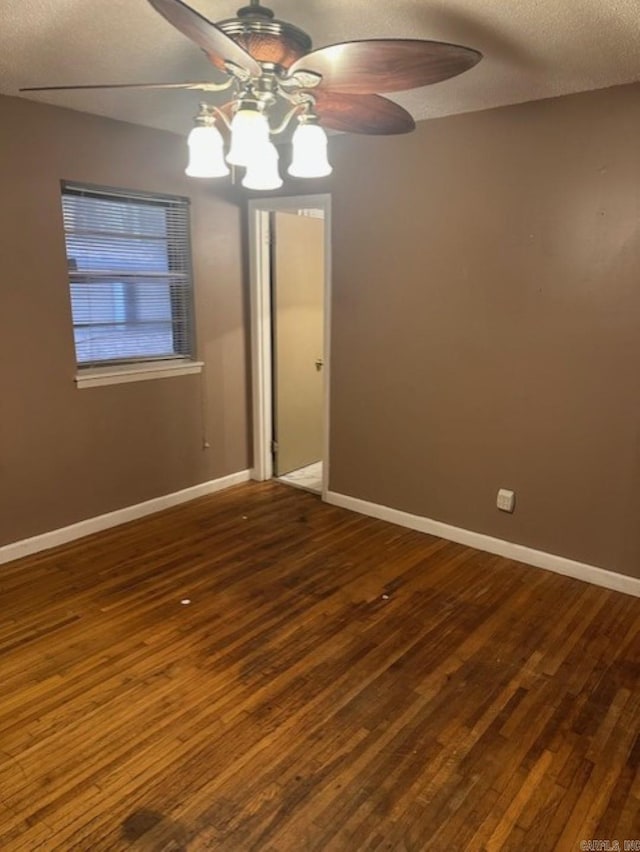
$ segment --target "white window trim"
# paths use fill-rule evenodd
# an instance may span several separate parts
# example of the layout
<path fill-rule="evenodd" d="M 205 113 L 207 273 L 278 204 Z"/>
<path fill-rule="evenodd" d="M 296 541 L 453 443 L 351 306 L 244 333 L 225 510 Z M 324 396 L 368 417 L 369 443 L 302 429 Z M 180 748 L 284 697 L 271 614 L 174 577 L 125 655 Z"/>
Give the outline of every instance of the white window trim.
<path fill-rule="evenodd" d="M 146 363 L 140 362 L 122 365 L 90 368 L 84 368 L 76 374 L 75 381 L 78 389 L 157 379 L 167 378 L 191 374 L 201 373 L 205 362 L 180 359 L 159 361 L 154 363 Z"/>

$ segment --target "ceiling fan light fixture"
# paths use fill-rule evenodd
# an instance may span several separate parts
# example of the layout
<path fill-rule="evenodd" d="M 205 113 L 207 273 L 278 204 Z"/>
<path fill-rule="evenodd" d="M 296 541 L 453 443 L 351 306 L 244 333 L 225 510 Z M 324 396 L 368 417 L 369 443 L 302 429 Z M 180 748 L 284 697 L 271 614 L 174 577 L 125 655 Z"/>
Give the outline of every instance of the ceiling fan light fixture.
<path fill-rule="evenodd" d="M 267 146 L 271 144 L 269 138 L 269 126 L 267 118 L 254 102 L 241 102 L 231 122 L 231 146 L 226 158 L 228 163 L 233 165 L 249 167 L 256 161 L 263 159 Z"/>
<path fill-rule="evenodd" d="M 335 131 L 369 134 L 402 134 L 415 130 L 415 122 L 410 113 L 394 101 L 380 96 L 385 93 L 404 91 L 442 82 L 470 69 L 483 57 L 479 51 L 459 45 L 422 39 L 373 38 L 331 44 L 312 51 L 311 36 L 293 24 L 278 19 L 258 0 L 248 0 L 234 18 L 214 23 L 182 0 L 148 0 L 149 4 L 173 27 L 197 45 L 225 78 L 223 82 L 85 84 L 21 88 L 20 92 L 119 89 L 181 89 L 211 93 L 229 91 L 230 99 L 220 107 L 203 103 L 188 141 L 190 154 L 186 174 L 195 177 L 217 177 L 229 174 L 226 163 L 247 168 L 243 186 L 253 189 L 276 189 L 282 184 L 278 169 L 278 155 L 270 139 L 285 132 L 296 115 L 299 123 L 293 138 L 293 154 L 289 175 L 305 178 L 321 178 L 333 172 L 327 156 L 327 139 L 323 126 Z M 218 118 L 231 133 L 231 146 L 225 162 L 222 138 L 215 125 Z"/>
<path fill-rule="evenodd" d="M 264 191 L 272 190 L 280 188 L 283 183 L 279 173 L 278 162 L 278 153 L 276 147 L 270 141 L 260 152 L 260 156 L 256 158 L 248 165 L 245 176 L 242 182 L 243 187 L 253 190 Z"/>
<path fill-rule="evenodd" d="M 192 129 L 188 137 L 189 159 L 185 172 L 189 177 L 204 178 L 214 178 L 226 176 L 230 171 L 224 160 L 223 149 L 223 138 L 218 129 L 213 124 L 197 125 Z"/>
<path fill-rule="evenodd" d="M 289 175 L 300 178 L 316 178 L 328 176 L 333 171 L 327 155 L 328 141 L 326 133 L 314 117 L 302 117 L 292 137 L 293 157 L 289 170 Z"/>

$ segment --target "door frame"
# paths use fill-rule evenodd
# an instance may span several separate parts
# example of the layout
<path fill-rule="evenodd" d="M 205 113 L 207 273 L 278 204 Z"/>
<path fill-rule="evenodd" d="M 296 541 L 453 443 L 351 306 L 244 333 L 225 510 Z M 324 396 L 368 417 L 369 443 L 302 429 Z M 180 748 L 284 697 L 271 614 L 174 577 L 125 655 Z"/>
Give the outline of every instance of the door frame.
<path fill-rule="evenodd" d="M 271 447 L 273 422 L 272 331 L 270 279 L 271 263 L 270 212 L 314 208 L 324 210 L 325 259 L 324 304 L 324 343 L 323 446 L 322 500 L 326 498 L 329 479 L 329 435 L 331 295 L 331 196 L 327 194 L 252 199 L 248 203 L 250 270 L 250 311 L 253 425 L 253 464 L 251 478 L 260 482 L 273 477 L 273 461 Z"/>

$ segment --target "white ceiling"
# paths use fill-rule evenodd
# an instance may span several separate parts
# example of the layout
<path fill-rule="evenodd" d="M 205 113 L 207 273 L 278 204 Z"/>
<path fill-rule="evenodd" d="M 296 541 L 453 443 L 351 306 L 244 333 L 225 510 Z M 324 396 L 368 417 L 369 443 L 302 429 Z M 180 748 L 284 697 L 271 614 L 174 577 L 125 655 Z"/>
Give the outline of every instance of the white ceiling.
<path fill-rule="evenodd" d="M 498 4 L 495 0 L 379 0 L 272 0 L 277 17 L 299 25 L 312 36 L 315 48 L 343 40 L 379 37 L 425 38 L 463 44 L 483 51 L 484 59 L 477 67 L 455 79 L 392 97 L 419 119 L 477 110 L 640 80 L 640 0 L 512 0 Z M 133 82 L 169 82 L 220 79 L 198 48 L 166 22 L 143 0 L 0 0 L 0 92 L 14 96 L 22 86 Z M 200 96 L 186 91 L 117 92 L 37 94 L 30 98 L 132 122 L 187 133 Z M 193 0 L 190 5 L 214 21 L 235 16 L 239 0 Z"/>

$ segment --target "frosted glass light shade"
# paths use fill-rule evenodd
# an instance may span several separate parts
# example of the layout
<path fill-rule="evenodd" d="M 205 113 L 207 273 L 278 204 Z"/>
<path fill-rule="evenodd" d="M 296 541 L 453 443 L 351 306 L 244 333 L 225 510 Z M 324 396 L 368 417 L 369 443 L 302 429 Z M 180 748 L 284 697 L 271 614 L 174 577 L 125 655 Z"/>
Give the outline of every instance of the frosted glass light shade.
<path fill-rule="evenodd" d="M 256 190 L 268 190 L 277 189 L 282 186 L 283 181 L 280 176 L 278 168 L 278 155 L 276 147 L 271 143 L 267 143 L 261 151 L 259 158 L 254 159 L 247 168 L 242 184 L 246 188 Z"/>
<path fill-rule="evenodd" d="M 269 142 L 269 127 L 267 119 L 263 114 L 254 108 L 240 108 L 236 113 L 231 122 L 231 146 L 227 158 L 227 162 L 236 165 L 249 167 L 253 159 L 261 158 L 265 147 Z"/>
<path fill-rule="evenodd" d="M 196 126 L 191 131 L 188 138 L 189 156 L 189 161 L 185 171 L 189 177 L 210 178 L 221 177 L 229 174 L 229 170 L 224 160 L 223 153 L 223 138 L 215 126 Z"/>
<path fill-rule="evenodd" d="M 332 168 L 328 160 L 327 153 L 328 140 L 325 132 L 318 124 L 300 123 L 294 132 L 292 141 L 293 149 L 293 158 L 289 170 L 289 174 L 295 177 L 306 178 L 314 178 L 326 176 L 332 173 Z"/>

